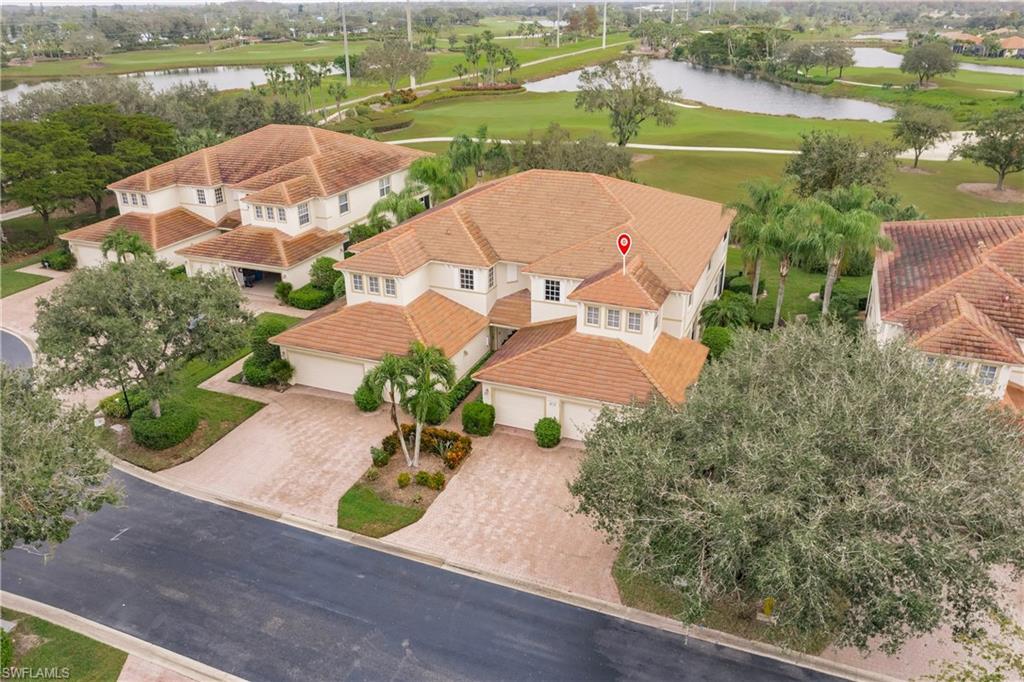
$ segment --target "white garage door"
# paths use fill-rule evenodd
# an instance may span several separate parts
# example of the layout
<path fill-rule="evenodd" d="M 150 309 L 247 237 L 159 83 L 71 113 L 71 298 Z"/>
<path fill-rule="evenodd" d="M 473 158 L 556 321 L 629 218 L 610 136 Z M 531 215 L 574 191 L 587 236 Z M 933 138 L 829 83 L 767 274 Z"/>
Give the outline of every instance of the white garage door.
<path fill-rule="evenodd" d="M 103 255 L 100 247 L 77 244 L 72 246 L 72 251 L 76 258 L 77 267 L 83 268 L 86 267 L 93 267 L 101 265 L 107 262 Z"/>
<path fill-rule="evenodd" d="M 354 392 L 362 381 L 364 373 L 363 364 L 338 358 L 332 358 L 289 350 L 288 358 L 296 370 L 293 379 L 294 383 L 350 394 Z"/>
<path fill-rule="evenodd" d="M 544 416 L 544 397 L 503 389 L 494 388 L 491 392 L 492 402 L 495 408 L 495 419 L 496 423 L 532 431 L 537 421 Z"/>
<path fill-rule="evenodd" d="M 563 437 L 579 440 L 583 439 L 585 434 L 589 430 L 601 409 L 595 406 L 567 401 L 562 401 L 561 431 Z"/>

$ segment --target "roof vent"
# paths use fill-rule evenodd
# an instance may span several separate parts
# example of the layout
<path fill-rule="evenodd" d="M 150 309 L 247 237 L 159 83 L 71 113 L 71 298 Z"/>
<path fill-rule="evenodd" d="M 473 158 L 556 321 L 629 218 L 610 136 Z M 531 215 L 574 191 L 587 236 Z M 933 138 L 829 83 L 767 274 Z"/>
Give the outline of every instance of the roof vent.
<path fill-rule="evenodd" d="M 981 252 L 985 251 L 986 247 L 984 240 L 979 240 L 977 243 L 977 248 L 979 252 Z"/>

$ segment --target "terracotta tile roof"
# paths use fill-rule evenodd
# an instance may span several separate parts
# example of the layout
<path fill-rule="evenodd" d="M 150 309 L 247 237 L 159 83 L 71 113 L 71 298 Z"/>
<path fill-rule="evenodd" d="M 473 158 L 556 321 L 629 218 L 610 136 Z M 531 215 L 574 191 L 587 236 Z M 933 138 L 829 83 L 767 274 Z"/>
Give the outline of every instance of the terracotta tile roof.
<path fill-rule="evenodd" d="M 635 252 L 669 290 L 692 290 L 729 227 L 733 215 L 719 204 L 594 174 L 544 170 L 532 170 L 480 185 L 352 248 L 358 254 L 344 263 L 344 268 L 365 269 L 370 252 L 412 232 L 419 244 L 418 259 L 404 263 L 405 270 L 386 270 L 381 273 L 401 275 L 432 260 L 442 262 L 486 267 L 499 260 L 528 264 L 524 271 L 584 279 L 620 263 L 614 238 L 620 230 L 632 234 Z"/>
<path fill-rule="evenodd" d="M 379 360 L 386 353 L 405 355 L 411 342 L 418 340 L 429 346 L 439 347 L 450 358 L 488 326 L 487 318 L 435 292 L 427 292 L 407 306 L 401 306 L 370 302 L 347 306 L 335 313 L 297 325 L 270 340 L 277 345 L 310 350 L 370 360 Z"/>
<path fill-rule="evenodd" d="M 335 231 L 328 232 L 319 228 L 309 229 L 294 237 L 276 229 L 246 225 L 177 251 L 180 255 L 265 267 L 287 268 L 339 245 L 344 241 L 344 233 Z"/>
<path fill-rule="evenodd" d="M 1024 386 L 1011 381 L 1012 382 L 1008 382 L 1004 396 L 1001 401 L 1001 404 L 1005 405 L 1024 415 Z"/>
<path fill-rule="evenodd" d="M 697 342 L 662 334 L 650 352 L 646 353 L 619 340 L 575 332 L 575 317 L 522 328 L 474 375 L 477 380 L 529 388 L 536 390 L 610 403 L 625 404 L 634 398 L 645 399 L 654 391 L 676 404 L 685 400 L 685 389 L 696 380 L 707 356 L 708 349 Z"/>
<path fill-rule="evenodd" d="M 517 328 L 528 326 L 531 322 L 531 305 L 529 289 L 523 289 L 498 299 L 491 308 L 489 316 L 491 324 L 506 327 Z"/>
<path fill-rule="evenodd" d="M 1024 339 L 1024 216 L 884 223 L 883 230 L 893 242 L 893 250 L 880 254 L 876 262 L 876 281 L 883 320 L 903 326 L 918 346 L 929 352 L 1000 362 L 1018 363 L 1024 361 L 1017 339 Z"/>
<path fill-rule="evenodd" d="M 61 234 L 60 239 L 79 241 L 100 244 L 109 233 L 121 229 L 137 234 L 155 249 L 160 249 L 208 232 L 216 228 L 212 221 L 182 208 L 177 208 L 154 214 L 140 213 L 127 213 Z"/>
<path fill-rule="evenodd" d="M 1017 36 L 1014 36 L 999 40 L 1001 48 L 1009 50 L 1019 50 L 1024 49 L 1024 37 Z"/>
<path fill-rule="evenodd" d="M 636 256 L 629 259 L 624 272 L 622 267 L 614 266 L 583 281 L 567 298 L 572 300 L 619 305 L 626 307 L 653 310 L 659 310 L 670 292 L 656 275 L 646 266 L 641 256 Z"/>
<path fill-rule="evenodd" d="M 205 186 L 222 185 L 243 186 L 248 189 L 261 190 L 281 182 L 302 176 L 310 178 L 314 188 L 328 196 L 349 187 L 406 167 L 415 159 L 427 153 L 309 126 L 271 124 L 211 147 L 200 150 L 125 178 L 108 186 L 115 190 L 150 191 L 176 184 Z M 292 191 L 299 197 L 305 190 L 295 187 Z"/>
<path fill-rule="evenodd" d="M 948 32 L 939 33 L 939 36 L 956 42 L 968 42 L 974 44 L 981 44 L 984 40 L 980 37 L 969 33 L 958 31 L 952 31 Z"/>
<path fill-rule="evenodd" d="M 396 238 L 387 241 L 379 247 L 370 251 L 352 256 L 335 265 L 336 269 L 362 272 L 402 275 L 408 274 L 430 260 L 424 249 L 421 241 L 412 233 L 399 234 Z"/>
<path fill-rule="evenodd" d="M 240 209 L 236 209 L 229 212 L 217 223 L 216 227 L 223 229 L 232 229 L 241 225 Z"/>

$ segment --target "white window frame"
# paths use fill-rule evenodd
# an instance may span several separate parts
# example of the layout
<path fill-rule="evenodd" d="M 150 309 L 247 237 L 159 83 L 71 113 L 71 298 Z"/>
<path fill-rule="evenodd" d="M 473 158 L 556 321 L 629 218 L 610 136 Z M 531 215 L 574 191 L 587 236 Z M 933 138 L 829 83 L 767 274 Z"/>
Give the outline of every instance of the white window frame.
<path fill-rule="evenodd" d="M 133 206 L 137 206 L 138 204 L 138 197 L 137 193 L 132 192 L 130 196 L 131 196 L 131 201 Z"/>
<path fill-rule="evenodd" d="M 140 193 L 140 198 L 141 206 L 146 207 L 148 207 L 148 202 L 147 195 L 144 193 Z"/>
<path fill-rule="evenodd" d="M 493 266 L 488 269 L 488 290 L 493 289 L 496 285 L 496 280 L 495 267 Z"/>
<path fill-rule="evenodd" d="M 258 205 L 254 205 L 255 217 L 258 219 L 262 220 L 263 218 L 263 211 L 262 206 Z"/>
<path fill-rule="evenodd" d="M 207 203 L 206 194 L 204 189 L 198 188 L 196 191 L 197 203 L 200 205 L 206 205 Z"/>
<path fill-rule="evenodd" d="M 615 308 L 607 308 L 605 312 L 605 327 L 609 329 L 621 330 L 622 321 L 621 318 L 621 309 Z M 615 319 L 615 324 L 612 323 L 613 314 Z"/>
<path fill-rule="evenodd" d="M 642 313 L 635 311 L 627 311 L 626 318 L 626 331 L 632 333 L 642 333 L 643 327 L 643 317 Z M 635 319 L 637 323 L 635 330 L 633 327 L 633 322 Z"/>
<path fill-rule="evenodd" d="M 999 371 L 999 366 L 983 364 L 979 366 L 978 375 L 978 382 L 985 386 L 990 386 L 995 384 Z M 988 376 L 988 372 L 992 372 L 990 376 Z"/>
<path fill-rule="evenodd" d="M 953 364 L 954 369 L 965 373 L 970 374 L 971 372 L 971 363 L 965 360 L 955 360 Z"/>
<path fill-rule="evenodd" d="M 358 273 L 352 273 L 352 287 L 353 291 L 362 292 L 364 291 L 363 275 Z"/>
<path fill-rule="evenodd" d="M 584 324 L 588 326 L 597 327 L 600 325 L 601 314 L 600 307 L 591 305 L 587 305 L 585 308 Z M 593 313 L 593 320 L 591 317 L 591 313 Z"/>
<path fill-rule="evenodd" d="M 219 187 L 214 189 L 214 196 L 216 204 L 222 204 L 225 200 L 223 188 Z"/>
<path fill-rule="evenodd" d="M 287 215 L 285 209 L 282 207 L 277 207 L 277 217 L 279 222 L 287 222 Z"/>
<path fill-rule="evenodd" d="M 543 290 L 544 301 L 551 302 L 561 302 L 561 280 L 553 279 L 545 279 L 544 282 L 544 292 Z"/>
<path fill-rule="evenodd" d="M 275 222 L 275 214 L 273 206 L 265 206 L 265 219 L 269 222 Z"/>
<path fill-rule="evenodd" d="M 380 295 L 381 292 L 380 279 L 378 276 L 370 275 L 368 278 L 368 294 Z"/>
<path fill-rule="evenodd" d="M 510 283 L 513 282 L 517 282 L 519 278 L 519 265 L 515 263 L 508 263 L 506 266 L 506 281 Z"/>
<path fill-rule="evenodd" d="M 127 205 L 129 204 L 129 196 L 127 192 L 121 191 L 123 192 L 120 192 L 122 204 Z"/>
<path fill-rule="evenodd" d="M 299 206 L 297 208 L 298 217 L 298 221 L 300 225 L 308 224 L 311 221 L 308 202 L 297 205 Z"/>
<path fill-rule="evenodd" d="M 386 196 L 391 193 L 391 175 L 379 179 L 378 184 L 379 198 L 387 197 Z"/>
<path fill-rule="evenodd" d="M 395 297 L 397 296 L 397 289 L 396 280 L 393 278 L 387 277 L 389 278 L 384 278 L 384 296 Z"/>
<path fill-rule="evenodd" d="M 470 291 L 475 290 L 475 270 L 468 268 L 459 268 L 458 273 L 458 280 L 459 288 L 463 290 L 468 290 Z"/>
<path fill-rule="evenodd" d="M 347 192 L 339 195 L 338 199 L 339 209 L 339 214 L 343 215 L 350 212 L 350 207 L 348 194 Z"/>

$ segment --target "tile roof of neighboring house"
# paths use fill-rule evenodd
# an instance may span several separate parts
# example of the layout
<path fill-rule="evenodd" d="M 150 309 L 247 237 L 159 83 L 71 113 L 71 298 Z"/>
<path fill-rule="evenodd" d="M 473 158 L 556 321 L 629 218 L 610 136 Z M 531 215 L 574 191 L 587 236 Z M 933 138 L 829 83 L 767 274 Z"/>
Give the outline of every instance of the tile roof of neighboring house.
<path fill-rule="evenodd" d="M 183 241 L 215 229 L 213 222 L 186 209 L 176 208 L 158 213 L 127 213 L 61 234 L 61 239 L 100 244 L 109 233 L 121 229 L 137 234 L 152 247 L 157 250 Z"/>
<path fill-rule="evenodd" d="M 232 229 L 241 225 L 240 209 L 236 209 L 227 213 L 226 213 L 224 217 L 220 219 L 216 226 L 222 229 Z"/>
<path fill-rule="evenodd" d="M 386 353 L 405 355 L 411 342 L 418 340 L 429 346 L 439 347 L 450 358 L 489 325 L 487 318 L 435 292 L 428 291 L 407 306 L 368 302 L 344 307 L 337 312 L 299 324 L 271 339 L 274 344 L 370 360 L 379 360 Z"/>
<path fill-rule="evenodd" d="M 1017 36 L 1013 36 L 1000 40 L 1000 45 L 1002 49 L 1013 50 L 1019 50 L 1024 49 L 1024 37 Z"/>
<path fill-rule="evenodd" d="M 939 36 L 955 42 L 968 42 L 974 44 L 979 44 L 983 42 L 983 39 L 979 36 L 964 32 L 958 31 L 947 32 L 939 33 Z"/>
<path fill-rule="evenodd" d="M 893 250 L 879 254 L 876 263 L 876 280 L 882 319 L 902 325 L 918 346 L 929 352 L 1007 363 L 1023 363 L 1024 355 L 1016 339 L 1024 339 L 1024 216 L 1012 217 L 895 222 L 883 224 L 883 230 L 893 242 Z"/>
<path fill-rule="evenodd" d="M 518 328 L 531 324 L 531 305 L 529 289 L 523 289 L 496 300 L 490 311 L 489 315 L 491 324 L 505 327 Z"/>
<path fill-rule="evenodd" d="M 618 305 L 626 307 L 653 310 L 660 310 L 662 304 L 670 293 L 668 289 L 654 273 L 646 266 L 641 256 L 635 256 L 628 261 L 625 269 L 616 265 L 583 281 L 567 298 L 573 300 Z"/>
<path fill-rule="evenodd" d="M 1011 381 L 1007 383 L 1006 391 L 1001 403 L 1019 412 L 1024 416 L 1024 386 Z"/>
<path fill-rule="evenodd" d="M 696 381 L 709 350 L 698 342 L 662 334 L 648 354 L 620 340 L 575 332 L 575 317 L 530 326 L 520 330 L 473 375 L 477 380 L 516 386 L 603 402 L 623 404 L 633 399 L 645 399 L 654 391 L 676 404 L 684 400 L 687 387 Z"/>
<path fill-rule="evenodd" d="M 182 249 L 176 252 L 185 256 L 267 267 L 288 268 L 341 244 L 344 240 L 344 233 L 334 231 L 328 232 L 319 228 L 309 229 L 293 237 L 277 229 L 245 225 Z"/>
<path fill-rule="evenodd" d="M 428 154 L 420 151 L 308 126 L 271 124 L 211 147 L 200 150 L 112 183 L 109 187 L 115 190 L 150 191 L 177 184 L 205 186 L 230 185 L 253 190 L 266 190 L 269 195 L 300 201 L 313 195 L 328 196 L 350 187 L 407 167 L 414 159 Z M 285 188 L 271 189 L 271 187 L 300 177 L 306 180 Z"/>
<path fill-rule="evenodd" d="M 341 269 L 403 275 L 431 261 L 486 267 L 500 260 L 527 264 L 523 271 L 562 277 L 585 279 L 612 267 L 621 261 L 615 246 L 615 236 L 624 230 L 632 235 L 634 253 L 643 257 L 646 267 L 670 290 L 692 290 L 729 227 L 733 214 L 720 204 L 594 174 L 544 170 L 532 170 L 482 184 L 352 248 L 356 255 L 339 265 Z M 415 255 L 400 262 L 374 253 L 399 238 L 416 242 Z"/>

